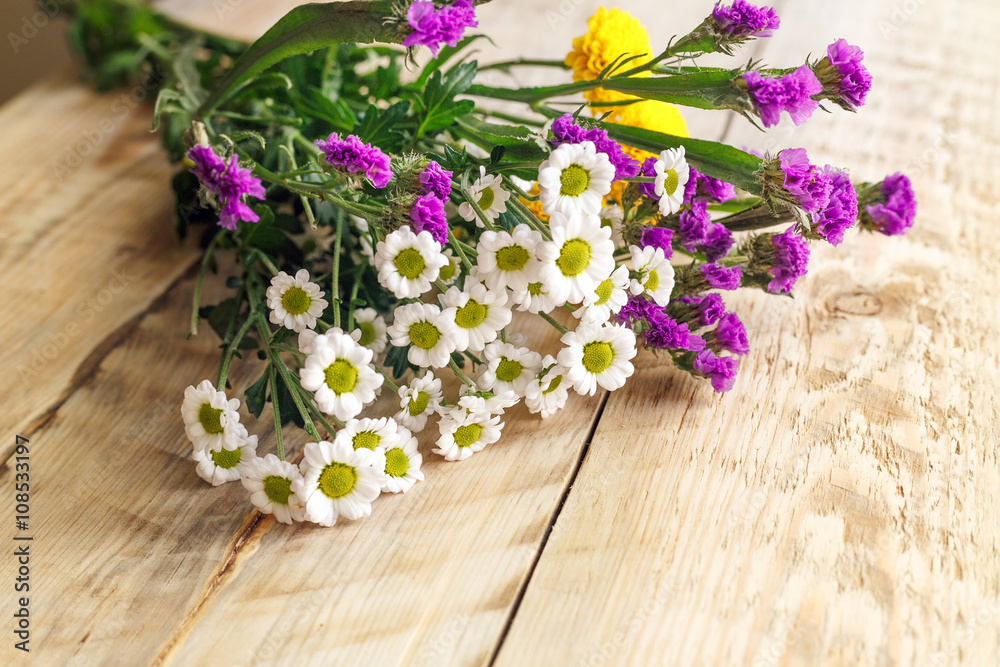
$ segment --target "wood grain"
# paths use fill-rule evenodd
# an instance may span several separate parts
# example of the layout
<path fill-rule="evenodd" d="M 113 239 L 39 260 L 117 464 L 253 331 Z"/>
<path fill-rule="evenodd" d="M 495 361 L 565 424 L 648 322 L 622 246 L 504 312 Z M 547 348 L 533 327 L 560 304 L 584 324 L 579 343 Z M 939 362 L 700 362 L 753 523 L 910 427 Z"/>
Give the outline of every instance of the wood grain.
<path fill-rule="evenodd" d="M 999 101 L 996 71 L 973 54 L 1000 25 L 1000 12 L 985 3 L 970 3 L 960 11 L 945 3 L 912 3 L 918 9 L 899 18 L 890 3 L 781 3 L 782 28 L 762 56 L 770 64 L 792 63 L 840 36 L 864 46 L 877 84 L 859 116 L 818 114 L 800 129 L 780 128 L 765 138 L 737 123 L 727 141 L 767 149 L 806 146 L 815 161 L 852 166 L 855 178 L 872 181 L 901 168 L 913 177 L 921 205 L 916 229 L 905 239 L 852 235 L 840 248 L 818 247 L 794 301 L 743 293 L 726 300 L 748 326 L 752 346 L 731 396 L 720 397 L 647 354 L 645 365 L 624 391 L 612 394 L 567 503 L 552 532 L 496 665 L 995 665 L 1000 643 L 1000 583 L 998 577 L 997 365 L 1000 345 L 987 331 L 997 319 L 997 188 L 992 177 L 1000 136 L 989 120 Z"/>

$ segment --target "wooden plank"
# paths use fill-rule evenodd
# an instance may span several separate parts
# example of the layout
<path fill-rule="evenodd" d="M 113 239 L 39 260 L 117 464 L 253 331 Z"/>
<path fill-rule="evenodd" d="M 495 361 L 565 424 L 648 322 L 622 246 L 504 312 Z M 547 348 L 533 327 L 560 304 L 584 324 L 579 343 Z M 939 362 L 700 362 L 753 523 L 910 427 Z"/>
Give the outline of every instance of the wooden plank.
<path fill-rule="evenodd" d="M 783 2 L 782 27 L 764 55 L 770 64 L 794 62 L 840 36 L 864 46 L 876 83 L 868 106 L 857 116 L 820 114 L 796 132 L 782 126 L 766 140 L 744 129 L 728 138 L 734 145 L 806 146 L 814 160 L 853 166 L 854 177 L 870 181 L 901 168 L 913 177 L 921 206 L 916 229 L 905 239 L 851 236 L 840 248 L 817 247 L 795 301 L 749 294 L 726 299 L 747 323 L 752 347 L 732 394 L 718 399 L 709 388 L 647 355 L 628 388 L 611 396 L 577 479 L 540 559 L 496 664 L 621 665 L 995 664 L 1000 640 L 998 553 L 997 373 L 1000 345 L 991 330 L 997 321 L 998 285 L 995 166 L 1000 134 L 992 119 L 1000 98 L 997 70 L 974 54 L 1000 27 L 1000 11 L 991 3 L 866 3 Z"/>
<path fill-rule="evenodd" d="M 0 173 L 0 272 L 14 283 L 7 297 L 10 315 L 0 325 L 0 339 L 6 341 L 0 351 L 0 394 L 6 398 L 0 428 L 5 433 L 30 431 L 92 373 L 98 361 L 125 337 L 139 315 L 197 259 L 193 244 L 179 245 L 173 235 L 170 177 L 173 171 L 155 140 L 149 134 L 151 107 L 138 103 L 149 94 L 143 86 L 99 96 L 65 72 L 35 86 L 0 109 L 0 151 L 5 157 L 5 167 Z M 4 459 L 10 453 L 12 444 L 5 441 L 0 446 Z"/>

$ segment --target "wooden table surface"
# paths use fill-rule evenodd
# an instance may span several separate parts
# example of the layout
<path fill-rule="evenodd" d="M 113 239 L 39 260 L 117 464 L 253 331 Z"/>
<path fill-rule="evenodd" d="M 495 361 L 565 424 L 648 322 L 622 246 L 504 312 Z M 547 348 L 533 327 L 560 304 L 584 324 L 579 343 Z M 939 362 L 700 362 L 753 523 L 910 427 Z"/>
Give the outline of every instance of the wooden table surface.
<path fill-rule="evenodd" d="M 814 161 L 846 166 L 862 181 L 902 170 L 912 176 L 921 206 L 916 227 L 903 239 L 852 235 L 838 248 L 815 246 L 808 276 L 791 300 L 741 292 L 727 300 L 746 322 L 752 344 L 733 391 L 724 397 L 645 352 L 625 390 L 588 399 L 574 396 L 568 408 L 545 422 L 516 411 L 501 442 L 462 464 L 444 463 L 422 442 L 427 480 L 405 496 L 380 498 L 370 518 L 329 528 L 280 525 L 254 512 L 239 484 L 211 488 L 196 476 L 178 411 L 184 387 L 214 374 L 218 342 L 206 326 L 196 339 L 185 338 L 197 248 L 173 240 L 169 166 L 150 130 L 150 108 L 132 103 L 140 89 L 97 95 L 70 72 L 41 82 L 0 109 L 0 261 L 10 308 L 0 324 L 1 423 L 0 524 L 14 538 L 14 433 L 31 438 L 31 654 L 13 650 L 14 541 L 0 560 L 0 665 L 541 665 L 995 665 L 1000 663 L 1000 483 L 997 458 L 1000 249 L 1000 73 L 990 52 L 1000 31 L 1000 5 L 993 2 L 775 0 L 783 29 L 744 53 L 775 65 L 797 64 L 840 36 L 864 47 L 876 85 L 860 114 L 818 114 L 800 129 L 785 124 L 765 135 L 722 114 L 689 114 L 692 134 L 765 150 L 804 146 Z M 502 49 L 484 52 L 483 61 L 520 54 L 561 58 L 598 2 L 497 0 L 480 10 L 481 21 Z M 172 0 L 163 4 L 185 19 L 234 34 L 254 35 L 289 6 L 288 0 Z M 712 7 L 705 2 L 621 3 L 649 27 L 655 45 L 695 25 Z M 222 293 L 225 270 L 208 287 L 207 301 Z M 273 432 L 261 422 L 262 451 L 273 449 Z M 248 369 L 233 378 L 239 389 L 251 378 Z M 556 337 L 532 328 L 552 348 Z"/>

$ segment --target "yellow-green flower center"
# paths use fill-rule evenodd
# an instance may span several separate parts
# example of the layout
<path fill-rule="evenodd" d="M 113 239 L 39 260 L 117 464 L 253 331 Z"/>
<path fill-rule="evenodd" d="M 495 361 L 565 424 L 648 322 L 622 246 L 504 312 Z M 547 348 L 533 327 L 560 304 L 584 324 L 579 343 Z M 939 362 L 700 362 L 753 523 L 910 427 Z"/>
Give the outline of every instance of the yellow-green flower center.
<path fill-rule="evenodd" d="M 497 379 L 504 382 L 512 382 L 518 378 L 522 373 L 523 367 L 521 363 L 517 361 L 508 359 L 502 356 L 496 372 Z"/>
<path fill-rule="evenodd" d="M 222 409 L 213 408 L 209 403 L 203 403 L 199 409 L 198 418 L 201 425 L 206 433 L 212 435 L 221 433 L 225 430 L 221 423 L 221 419 Z"/>
<path fill-rule="evenodd" d="M 370 322 L 360 322 L 358 324 L 361 334 L 358 343 L 363 346 L 369 346 L 375 339 L 376 334 L 374 325 Z"/>
<path fill-rule="evenodd" d="M 648 274 L 645 281 L 644 285 L 645 289 L 651 292 L 655 292 L 659 285 L 659 279 L 658 274 L 655 270 L 651 270 Z"/>
<path fill-rule="evenodd" d="M 462 448 L 469 447 L 478 441 L 482 433 L 483 427 L 478 424 L 474 423 L 457 428 L 454 434 L 454 440 L 457 445 Z"/>
<path fill-rule="evenodd" d="M 358 380 L 358 369 L 345 359 L 337 359 L 326 368 L 324 372 L 326 385 L 336 394 L 341 394 L 348 393 L 354 390 Z"/>
<path fill-rule="evenodd" d="M 542 294 L 542 282 L 536 282 L 534 283 L 528 283 L 528 293 L 532 296 L 538 296 Z"/>
<path fill-rule="evenodd" d="M 211 457 L 216 466 L 220 468 L 227 469 L 231 468 L 239 464 L 241 457 L 241 450 L 238 448 L 232 450 L 223 449 L 219 451 L 211 451 Z"/>
<path fill-rule="evenodd" d="M 287 505 L 289 496 L 291 495 L 291 480 L 280 476 L 273 475 L 263 478 L 263 489 L 267 497 L 271 502 L 283 505 Z"/>
<path fill-rule="evenodd" d="M 362 448 L 373 450 L 380 444 L 381 436 L 371 431 L 366 431 L 357 433 L 352 440 L 352 444 L 355 450 Z"/>
<path fill-rule="evenodd" d="M 559 257 L 557 258 L 556 263 L 563 275 L 569 277 L 574 277 L 580 274 L 588 267 L 591 257 L 591 245 L 579 237 L 564 242 L 561 248 Z"/>
<path fill-rule="evenodd" d="M 578 196 L 587 190 L 590 182 L 590 176 L 586 169 L 577 164 L 572 164 L 561 171 L 560 180 L 561 185 L 560 194 L 574 197 Z"/>
<path fill-rule="evenodd" d="M 560 386 L 563 376 L 559 375 L 550 382 L 547 388 L 542 391 L 543 395 L 548 394 L 556 389 Z"/>
<path fill-rule="evenodd" d="M 679 184 L 679 177 L 675 169 L 670 169 L 665 173 L 666 177 L 664 185 L 666 196 L 672 196 L 677 191 Z"/>
<path fill-rule="evenodd" d="M 394 477 L 404 477 L 408 471 L 409 467 L 409 462 L 408 458 L 402 449 L 398 448 L 394 448 L 386 452 L 386 459 L 385 474 Z"/>
<path fill-rule="evenodd" d="M 427 408 L 429 404 L 429 394 L 422 391 L 417 393 L 416 398 L 411 398 L 406 408 L 411 416 L 415 417 L 423 413 Z"/>
<path fill-rule="evenodd" d="M 306 313 L 311 305 L 312 301 L 311 297 L 302 288 L 295 286 L 291 286 L 284 291 L 281 298 L 282 305 L 289 314 L 298 315 Z"/>
<path fill-rule="evenodd" d="M 426 269 L 426 263 L 420 252 L 414 248 L 405 248 L 397 254 L 393 261 L 395 267 L 401 276 L 411 280 L 417 278 Z"/>
<path fill-rule="evenodd" d="M 354 467 L 334 461 L 323 468 L 318 481 L 319 488 L 328 498 L 335 499 L 348 495 L 355 487 L 357 480 L 357 473 Z"/>
<path fill-rule="evenodd" d="M 441 337 L 441 333 L 438 328 L 429 322 L 425 321 L 419 321 L 410 325 L 408 333 L 411 340 L 412 344 L 421 349 L 426 350 L 434 349 Z"/>
<path fill-rule="evenodd" d="M 611 344 L 604 341 L 595 341 L 583 345 L 583 357 L 582 362 L 585 369 L 592 374 L 599 374 L 607 370 L 612 364 L 614 357 L 614 352 Z"/>
<path fill-rule="evenodd" d="M 487 187 L 480 192 L 480 196 L 477 202 L 479 208 L 485 212 L 491 207 L 495 199 L 495 195 L 493 189 L 489 187 Z"/>
<path fill-rule="evenodd" d="M 610 277 L 599 284 L 595 291 L 598 298 L 598 300 L 593 304 L 598 306 L 603 305 L 611 298 L 614 286 Z"/>
<path fill-rule="evenodd" d="M 515 245 L 503 247 L 499 249 L 496 254 L 496 262 L 499 269 L 506 272 L 522 270 L 530 257 L 528 251 L 520 246 Z"/>
<path fill-rule="evenodd" d="M 473 329 L 481 324 L 485 320 L 488 311 L 487 307 L 479 303 L 474 300 L 470 299 L 465 306 L 457 310 L 455 319 L 458 326 L 464 329 Z"/>
<path fill-rule="evenodd" d="M 443 281 L 448 281 L 454 276 L 456 267 L 454 263 L 450 259 L 445 265 L 441 267 L 439 274 L 439 278 Z"/>

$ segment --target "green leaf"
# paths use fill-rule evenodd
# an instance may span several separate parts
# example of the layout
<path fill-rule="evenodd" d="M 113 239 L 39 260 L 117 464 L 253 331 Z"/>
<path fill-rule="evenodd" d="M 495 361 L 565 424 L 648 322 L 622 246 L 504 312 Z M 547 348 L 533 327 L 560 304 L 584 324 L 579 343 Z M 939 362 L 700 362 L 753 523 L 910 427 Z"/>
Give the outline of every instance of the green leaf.
<path fill-rule="evenodd" d="M 469 114 L 476 106 L 471 100 L 454 100 L 455 96 L 465 92 L 471 85 L 477 70 L 477 62 L 471 62 L 455 67 L 442 76 L 440 71 L 434 72 L 428 82 L 420 101 L 424 112 L 424 117 L 417 131 L 417 136 L 421 136 L 427 132 L 444 129 L 454 124 L 456 118 Z"/>
<path fill-rule="evenodd" d="M 714 109 L 727 108 L 743 113 L 753 112 L 753 106 L 745 92 L 741 92 L 734 86 L 734 82 L 741 74 L 741 70 L 719 70 L 698 72 L 675 76 L 653 77 L 612 77 L 604 81 L 603 88 L 644 98 L 704 109 Z"/>
<path fill-rule="evenodd" d="M 159 91 L 154 109 L 154 115 L 153 119 L 152 132 L 156 132 L 158 129 L 161 115 L 168 107 L 172 110 L 178 110 L 173 105 L 169 105 L 170 102 L 176 102 L 181 105 L 183 99 L 178 91 L 168 88 L 164 88 Z"/>
<path fill-rule="evenodd" d="M 408 360 L 408 354 L 409 346 L 399 347 L 390 345 L 386 353 L 384 365 L 393 369 L 393 378 L 399 379 L 411 368 L 418 370 L 416 367 L 411 365 Z"/>
<path fill-rule="evenodd" d="M 503 157 L 508 160 L 521 161 L 541 161 L 547 158 L 547 154 L 538 143 L 536 134 L 527 128 L 520 126 L 492 124 L 484 121 L 473 115 L 467 115 L 457 119 L 458 129 L 460 134 L 485 150 L 492 151 L 495 146 L 503 146 L 505 149 Z"/>
<path fill-rule="evenodd" d="M 268 373 L 266 369 L 261 377 L 245 391 L 245 403 L 247 408 L 255 418 L 259 418 L 262 412 L 266 402 L 266 392 L 268 384 Z"/>
<path fill-rule="evenodd" d="M 455 47 L 446 46 L 441 49 L 437 57 L 427 63 L 417 80 L 411 85 L 418 90 L 423 89 L 429 77 L 455 55 L 469 45 L 479 39 L 485 38 L 495 45 L 492 39 L 482 33 L 465 37 L 457 43 Z"/>
<path fill-rule="evenodd" d="M 762 195 L 762 186 L 756 175 L 761 166 L 762 159 L 721 143 L 696 139 L 679 137 L 649 130 L 608 123 L 600 123 L 601 127 L 608 131 L 610 137 L 621 143 L 657 154 L 665 149 L 684 147 L 687 162 L 700 172 L 734 185 L 755 195 Z"/>
<path fill-rule="evenodd" d="M 240 304 L 235 298 L 229 298 L 212 307 L 208 313 L 206 318 L 212 329 L 216 332 L 220 339 L 225 340 L 231 321 L 237 316 Z"/>
<path fill-rule="evenodd" d="M 291 100 L 299 114 L 305 117 L 324 121 L 332 126 L 336 131 L 352 133 L 358 119 L 347 103 L 342 99 L 333 100 L 323 94 L 319 89 L 309 88 L 304 90 L 296 89 L 291 96 Z"/>
<path fill-rule="evenodd" d="M 405 120 L 410 108 L 410 101 L 400 101 L 384 110 L 380 109 L 373 105 L 369 106 L 362 120 L 355 129 L 355 133 L 363 141 L 370 143 L 390 152 L 399 152 L 405 139 L 405 135 L 397 129 Z"/>
<path fill-rule="evenodd" d="M 238 85 L 283 60 L 292 56 L 306 53 L 341 43 L 370 43 L 375 41 L 390 42 L 397 41 L 397 30 L 384 21 L 392 15 L 392 4 L 386 0 L 354 0 L 347 2 L 306 4 L 291 10 L 249 48 L 237 61 L 198 111 L 203 115 L 213 109 Z"/>

